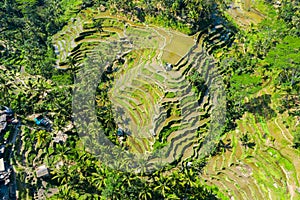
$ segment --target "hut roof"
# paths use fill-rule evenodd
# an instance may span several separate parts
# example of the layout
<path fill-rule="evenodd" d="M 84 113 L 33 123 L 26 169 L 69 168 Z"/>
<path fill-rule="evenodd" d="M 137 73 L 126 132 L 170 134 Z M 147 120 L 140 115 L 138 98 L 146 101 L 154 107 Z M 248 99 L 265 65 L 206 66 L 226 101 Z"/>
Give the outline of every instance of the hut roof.
<path fill-rule="evenodd" d="M 41 177 L 48 176 L 49 175 L 48 168 L 44 165 L 40 166 L 39 166 L 36 171 L 37 176 L 38 178 Z"/>
<path fill-rule="evenodd" d="M 0 172 L 6 171 L 5 170 L 5 165 L 4 160 L 2 157 L 0 160 Z"/>
<path fill-rule="evenodd" d="M 0 117 L 0 132 L 6 128 L 7 124 L 6 118 L 6 114 L 2 114 Z"/>

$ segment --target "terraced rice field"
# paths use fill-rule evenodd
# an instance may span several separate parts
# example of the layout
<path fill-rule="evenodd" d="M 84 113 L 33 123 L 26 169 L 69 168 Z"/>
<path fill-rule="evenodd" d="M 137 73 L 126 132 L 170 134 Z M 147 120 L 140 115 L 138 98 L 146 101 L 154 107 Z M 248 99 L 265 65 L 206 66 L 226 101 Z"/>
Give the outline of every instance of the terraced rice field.
<path fill-rule="evenodd" d="M 230 199 L 300 199 L 299 175 L 300 169 L 299 165 L 300 159 L 300 154 L 296 150 L 292 148 L 292 144 L 293 138 L 290 132 L 282 122 L 286 115 L 277 113 L 276 118 L 266 119 L 260 116 L 256 116 L 248 111 L 238 122 L 238 126 L 235 131 L 230 132 L 221 139 L 232 148 L 224 148 L 224 152 L 211 158 L 204 170 L 203 177 L 206 183 L 212 185 L 217 185 L 221 192 Z M 240 139 L 243 133 L 248 133 L 249 141 L 254 144 L 252 148 L 244 146 Z M 268 94 L 269 86 L 267 85 L 256 95 Z M 272 102 L 269 106 L 274 109 L 277 106 Z"/>
<path fill-rule="evenodd" d="M 114 73 L 114 83 L 108 94 L 113 106 L 115 123 L 130 135 L 126 141 L 130 152 L 145 156 L 150 154 L 148 160 L 150 164 L 159 161 L 165 163 L 171 163 L 175 161 L 183 161 L 190 158 L 203 156 L 213 150 L 220 133 L 220 128 L 224 119 L 224 101 L 222 83 L 213 59 L 206 52 L 213 48 L 212 42 L 203 47 L 203 40 L 214 41 L 220 45 L 226 45 L 230 38 L 230 33 L 226 31 L 222 24 L 213 24 L 202 32 L 190 37 L 172 30 L 152 26 L 135 24 L 121 17 L 111 16 L 107 13 L 99 13 L 90 10 L 86 10 L 78 15 L 73 21 L 54 37 L 54 44 L 58 58 L 56 67 L 61 69 L 80 68 L 77 76 L 81 82 L 98 82 L 91 77 L 101 76 L 101 72 L 105 71 L 110 64 Z M 197 95 L 187 78 L 194 69 L 204 78 L 208 89 L 204 94 Z M 89 125 L 85 124 L 87 132 L 93 133 L 99 128 L 99 124 Z M 84 105 L 84 102 L 93 102 L 93 98 L 84 97 L 84 101 L 77 103 L 92 109 L 93 104 Z M 210 131 L 199 136 L 198 132 L 209 124 L 211 122 Z M 95 67 L 87 69 L 86 59 L 92 59 Z M 227 36 L 228 41 L 220 37 L 216 30 L 220 31 Z M 81 90 L 87 93 L 93 93 L 93 89 L 85 87 Z M 125 63 L 120 66 L 115 63 L 121 57 Z M 162 148 L 153 147 L 159 143 L 164 144 Z M 167 64 L 172 65 L 172 69 L 166 69 Z M 93 131 L 89 127 L 94 127 Z M 90 113 L 83 116 L 87 117 Z"/>
<path fill-rule="evenodd" d="M 209 162 L 204 171 L 203 178 L 208 184 L 217 185 L 221 191 L 232 199 L 299 199 L 299 169 L 300 155 L 291 148 L 292 143 L 284 135 L 289 134 L 287 129 L 281 129 L 278 120 L 262 121 L 254 117 L 252 113 L 247 113 L 238 123 L 238 127 L 235 132 L 229 134 L 223 139 L 230 141 L 232 149 L 226 151 L 212 158 Z M 251 137 L 250 141 L 255 141 L 255 146 L 252 148 L 247 148 L 243 146 L 239 138 L 244 132 L 248 132 Z M 282 144 L 288 144 L 286 146 Z"/>
<path fill-rule="evenodd" d="M 256 24 L 260 22 L 264 17 L 264 15 L 254 8 L 257 7 L 254 5 L 258 2 L 253 1 L 252 0 L 250 4 L 250 1 L 235 1 L 234 3 L 233 1 L 226 11 L 235 21 L 240 27 L 249 27 L 251 23 Z"/>
<path fill-rule="evenodd" d="M 233 40 L 233 33 L 227 30 L 223 24 L 214 23 L 193 36 L 187 36 L 172 30 L 152 26 L 136 24 L 125 19 L 104 13 L 86 10 L 54 37 L 54 44 L 57 49 L 57 68 L 63 69 L 74 68 L 79 68 L 75 82 L 79 86 L 89 83 L 92 87 L 79 87 L 83 97 L 73 104 L 80 104 L 76 111 L 89 110 L 77 119 L 76 123 L 86 128 L 78 127 L 88 133 L 86 145 L 107 142 L 96 133 L 100 126 L 96 123 L 87 122 L 86 118 L 96 119 L 93 110 L 95 106 L 94 91 L 99 83 L 99 76 L 110 67 L 114 74 L 114 83 L 107 93 L 113 106 L 115 123 L 129 134 L 126 141 L 130 152 L 138 155 L 148 162 L 148 166 L 154 166 L 158 163 L 181 163 L 208 155 L 214 148 L 216 143 L 221 139 L 226 143 L 228 148 L 224 148 L 224 152 L 210 158 L 201 177 L 206 184 L 218 186 L 220 192 L 232 199 L 299 199 L 299 166 L 300 162 L 299 155 L 291 148 L 292 142 L 292 136 L 282 123 L 282 115 L 274 120 L 264 120 L 248 113 L 239 121 L 237 129 L 220 138 L 220 131 L 225 119 L 225 103 L 222 81 L 217 68 L 214 64 L 214 59 L 209 54 L 215 47 L 223 47 Z M 193 70 L 197 70 L 204 79 L 208 89 L 204 94 L 197 95 L 188 78 Z M 248 133 L 252 142 L 252 148 L 244 146 L 240 139 L 242 133 Z M 102 23 L 97 28 L 94 23 L 98 20 Z M 172 69 L 165 69 L 168 63 L 172 65 Z M 83 125 L 82 119 L 86 120 Z M 163 143 L 161 147 L 156 146 Z M 119 63 L 120 58 L 123 62 Z"/>

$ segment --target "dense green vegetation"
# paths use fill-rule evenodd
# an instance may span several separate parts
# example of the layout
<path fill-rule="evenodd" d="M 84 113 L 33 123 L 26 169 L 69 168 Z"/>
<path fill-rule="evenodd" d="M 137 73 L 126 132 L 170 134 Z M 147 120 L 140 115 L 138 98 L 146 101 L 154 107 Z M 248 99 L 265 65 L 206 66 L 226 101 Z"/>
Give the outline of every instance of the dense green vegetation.
<path fill-rule="evenodd" d="M 231 145 L 221 139 L 213 155 L 222 155 L 221 166 L 213 166 L 214 169 L 224 169 L 226 161 L 232 167 L 235 158 L 225 159 L 231 147 L 233 154 L 242 151 L 247 159 L 257 156 L 258 168 L 264 168 L 267 161 L 275 163 L 277 168 L 283 166 L 297 175 L 291 174 L 297 180 L 298 168 L 280 152 L 268 146 L 263 152 L 259 151 L 273 136 L 276 132 L 291 132 L 294 149 L 285 151 L 296 153 L 300 146 L 300 37 L 300 10 L 298 1 L 283 1 L 279 8 L 273 8 L 274 1 L 259 1 L 265 19 L 257 25 L 251 24 L 248 28 L 233 27 L 234 19 L 226 19 L 226 8 L 232 1 L 201 1 L 197 0 L 187 1 L 178 0 L 170 1 L 138 1 L 62 0 L 33 0 L 29 1 L 17 0 L 0 1 L 0 104 L 10 106 L 22 121 L 22 134 L 17 140 L 21 147 L 14 154 L 14 163 L 22 199 L 31 199 L 41 186 L 40 182 L 26 170 L 46 163 L 50 170 L 50 177 L 46 189 L 57 187 L 60 191 L 49 199 L 215 199 L 220 198 L 229 200 L 228 193 L 207 185 L 223 186 L 217 175 L 210 179 L 203 177 L 203 169 L 209 158 L 191 160 L 193 164 L 189 167 L 172 165 L 161 168 L 153 173 L 129 173 L 106 166 L 93 155 L 87 152 L 79 137 L 75 127 L 67 128 L 72 122 L 72 92 L 74 79 L 79 68 L 78 63 L 80 59 L 86 62 L 85 58 L 76 59 L 76 55 L 68 57 L 66 64 L 71 67 L 65 70 L 56 68 L 56 55 L 53 46 L 53 36 L 59 31 L 81 11 L 87 8 L 96 9 L 103 7 L 113 14 L 123 16 L 141 25 L 144 23 L 178 30 L 186 34 L 209 34 L 204 31 L 210 25 L 221 19 L 236 33 L 234 42 L 211 48 L 210 53 L 214 56 L 226 87 L 227 111 L 223 135 Z M 108 92 L 112 87 L 115 76 L 109 67 L 101 77 L 101 82 L 97 88 L 96 98 L 98 119 L 107 137 L 115 144 L 120 144 L 116 135 L 117 126 Z M 204 97 L 208 89 L 202 74 L 192 69 L 187 78 L 200 102 Z M 167 138 L 174 132 L 180 130 L 179 125 L 170 123 L 161 130 L 161 134 L 153 145 L 154 150 L 161 149 L 168 144 Z M 54 132 L 50 133 L 40 129 L 32 122 L 32 115 L 46 112 L 53 125 Z M 104 28 L 109 22 L 93 19 L 93 28 L 97 29 L 100 37 L 105 38 Z M 168 104 L 167 118 L 177 117 L 183 115 L 176 104 Z M 129 55 L 126 60 L 119 59 L 114 65 L 122 67 L 125 61 L 129 68 L 135 65 L 135 56 Z M 65 143 L 55 143 L 51 140 L 60 131 L 65 133 L 69 136 Z M 275 170 L 270 172 L 277 185 L 286 184 L 279 181 L 281 172 Z M 210 124 L 204 120 L 205 124 L 195 131 L 204 136 Z M 255 178 L 259 183 L 266 182 L 272 187 L 272 183 L 265 180 L 253 169 Z M 210 108 L 203 106 L 203 118 L 210 115 Z M 216 41 L 205 38 L 203 46 L 208 47 Z M 164 97 L 172 99 L 178 95 L 174 92 L 167 92 Z M 278 139 L 280 148 L 286 148 L 285 141 Z M 281 197 L 286 197 L 284 192 L 273 190 Z M 280 130 L 271 130 L 271 125 L 277 125 Z M 239 175 L 222 180 L 227 181 L 240 176 Z M 63 164 L 60 168 L 56 166 L 61 160 Z M 131 161 L 124 160 L 124 167 Z M 157 77 L 162 82 L 165 77 Z M 222 177 L 226 172 L 218 172 Z M 239 141 L 243 149 L 239 150 Z M 259 136 L 255 132 L 264 133 Z M 230 170 L 229 174 L 237 173 Z M 215 165 L 219 165 L 213 158 Z M 85 48 L 83 45 L 77 48 Z M 239 131 L 239 135 L 234 134 Z"/>
<path fill-rule="evenodd" d="M 237 39 L 242 43 L 236 43 L 225 53 L 221 59 L 220 64 L 224 66 L 226 77 L 226 81 L 228 84 L 228 120 L 231 122 L 241 117 L 246 108 L 241 101 L 260 90 L 260 86 L 265 82 L 270 84 L 274 84 L 275 88 L 274 93 L 280 94 L 281 102 L 281 110 L 297 110 L 295 102 L 297 98 L 287 103 L 285 99 L 291 96 L 299 96 L 299 63 L 299 57 L 298 53 L 299 45 L 299 37 L 295 27 L 297 23 L 295 22 L 300 18 L 294 15 L 293 22 L 287 20 L 289 13 L 293 10 L 297 10 L 298 6 L 285 1 L 282 7 L 279 8 L 280 15 L 276 15 L 274 9 L 271 5 L 266 4 L 270 10 L 269 16 L 256 27 L 251 27 L 250 32 L 241 31 Z M 290 8 L 290 12 L 286 12 L 285 15 L 281 13 Z M 289 108 L 293 105 L 294 109 Z M 281 93 L 287 93 L 284 95 Z"/>

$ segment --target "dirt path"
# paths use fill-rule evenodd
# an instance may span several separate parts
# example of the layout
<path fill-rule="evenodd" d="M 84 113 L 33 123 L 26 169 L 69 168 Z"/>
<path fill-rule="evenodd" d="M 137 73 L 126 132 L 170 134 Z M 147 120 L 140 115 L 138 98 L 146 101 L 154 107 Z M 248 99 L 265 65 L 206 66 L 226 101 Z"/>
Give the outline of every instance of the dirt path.
<path fill-rule="evenodd" d="M 291 180 L 290 179 L 289 172 L 288 172 L 281 166 L 280 166 L 285 175 L 287 180 L 286 182 L 288 190 L 291 196 L 291 198 L 289 199 L 293 200 L 295 196 L 295 192 L 296 186 L 293 182 L 293 184 L 290 184 Z"/>
<path fill-rule="evenodd" d="M 292 144 L 293 143 L 286 135 L 284 131 L 279 125 L 277 121 L 278 118 L 277 117 L 274 121 L 277 127 L 280 129 L 281 133 L 288 142 Z"/>
<path fill-rule="evenodd" d="M 153 29 L 157 34 L 159 36 L 162 38 L 163 38 L 163 45 L 159 48 L 160 52 L 157 56 L 157 60 L 161 60 L 163 53 L 163 51 L 167 44 L 167 38 L 160 33 L 158 29 L 157 31 L 158 27 L 157 29 L 153 28 Z M 159 30 L 163 31 L 165 30 L 161 29 Z M 166 34 L 170 34 L 168 33 L 166 32 Z"/>

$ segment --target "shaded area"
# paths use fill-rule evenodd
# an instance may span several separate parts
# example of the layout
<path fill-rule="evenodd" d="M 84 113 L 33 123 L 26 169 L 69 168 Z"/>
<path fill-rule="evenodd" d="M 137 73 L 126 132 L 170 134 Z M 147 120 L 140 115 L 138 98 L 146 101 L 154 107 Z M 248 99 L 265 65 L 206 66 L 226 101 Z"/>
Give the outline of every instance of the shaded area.
<path fill-rule="evenodd" d="M 250 100 L 250 102 L 246 103 L 245 102 L 244 108 L 245 106 L 245 111 L 247 111 L 254 114 L 255 115 L 264 117 L 267 121 L 268 120 L 277 116 L 276 112 L 270 107 L 271 101 L 271 95 L 269 94 L 265 94 L 258 97 L 256 97 Z"/>

